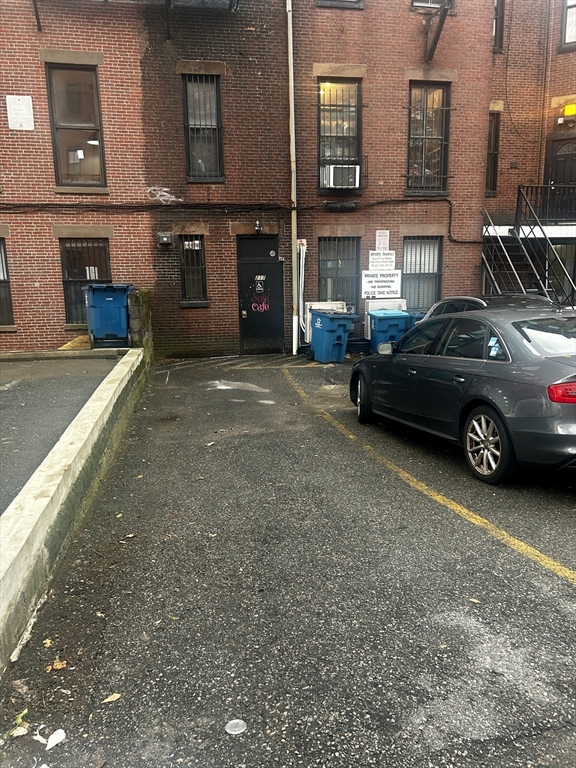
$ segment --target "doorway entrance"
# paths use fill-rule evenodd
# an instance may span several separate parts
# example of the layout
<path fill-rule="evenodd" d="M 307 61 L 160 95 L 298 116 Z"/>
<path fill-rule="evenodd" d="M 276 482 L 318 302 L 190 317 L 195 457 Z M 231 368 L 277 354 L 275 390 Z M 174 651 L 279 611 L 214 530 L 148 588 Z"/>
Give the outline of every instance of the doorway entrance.
<path fill-rule="evenodd" d="M 283 264 L 278 259 L 278 238 L 260 235 L 253 237 L 237 237 L 240 326 L 240 353 L 247 355 L 282 353 L 284 349 L 284 308 L 283 285 Z"/>
<path fill-rule="evenodd" d="M 550 155 L 550 162 L 549 183 L 559 185 L 569 185 L 576 184 L 576 137 L 571 138 L 555 139 L 551 140 Z"/>

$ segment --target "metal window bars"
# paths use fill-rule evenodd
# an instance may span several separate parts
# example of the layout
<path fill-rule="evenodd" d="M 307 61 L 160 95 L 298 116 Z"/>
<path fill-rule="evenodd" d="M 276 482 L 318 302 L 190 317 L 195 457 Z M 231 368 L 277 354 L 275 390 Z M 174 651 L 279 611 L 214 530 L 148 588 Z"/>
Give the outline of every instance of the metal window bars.
<path fill-rule="evenodd" d="M 83 286 L 93 283 L 111 283 L 111 274 L 108 238 L 61 238 L 60 245 L 66 318 L 66 322 L 73 324 L 83 324 L 87 322 L 85 299 L 82 290 Z"/>

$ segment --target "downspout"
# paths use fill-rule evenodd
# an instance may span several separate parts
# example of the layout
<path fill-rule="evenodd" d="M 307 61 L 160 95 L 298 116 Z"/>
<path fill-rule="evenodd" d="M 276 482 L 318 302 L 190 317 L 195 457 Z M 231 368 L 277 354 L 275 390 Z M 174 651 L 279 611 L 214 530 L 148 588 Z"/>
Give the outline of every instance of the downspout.
<path fill-rule="evenodd" d="M 297 216 L 296 206 L 297 202 L 297 194 L 295 126 L 294 67 L 292 8 L 292 0 L 286 0 L 287 23 L 288 33 L 288 68 L 289 90 L 289 125 L 290 147 L 291 193 L 291 246 L 293 322 L 292 327 L 292 354 L 297 356 L 299 343 L 298 273 L 298 249 Z"/>

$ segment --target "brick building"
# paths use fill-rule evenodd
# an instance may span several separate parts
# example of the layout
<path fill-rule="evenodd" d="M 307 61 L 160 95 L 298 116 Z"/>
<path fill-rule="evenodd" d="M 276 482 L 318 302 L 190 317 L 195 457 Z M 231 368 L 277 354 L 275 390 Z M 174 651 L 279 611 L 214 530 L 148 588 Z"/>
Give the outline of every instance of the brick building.
<path fill-rule="evenodd" d="M 388 0 L 269 0 L 78 1 L 17 0 L 3 10 L 0 124 L 0 349 L 51 349 L 87 332 L 81 285 L 105 280 L 152 289 L 153 332 L 158 355 L 213 355 L 297 350 L 305 341 L 304 302 L 340 301 L 362 317 L 368 297 L 400 294 L 412 311 L 424 310 L 441 295 L 512 289 L 502 263 L 522 259 L 528 240 L 542 251 L 541 275 L 526 275 L 524 289 L 563 289 L 562 299 L 571 297 L 576 236 L 576 136 L 573 111 L 576 100 L 576 0 L 527 0 L 521 4 L 490 0 Z M 529 212 L 545 210 L 547 232 L 534 232 Z M 533 204 L 517 225 L 519 185 Z M 571 275 L 548 280 L 550 261 Z M 351 336 L 364 335 L 361 321 Z"/>

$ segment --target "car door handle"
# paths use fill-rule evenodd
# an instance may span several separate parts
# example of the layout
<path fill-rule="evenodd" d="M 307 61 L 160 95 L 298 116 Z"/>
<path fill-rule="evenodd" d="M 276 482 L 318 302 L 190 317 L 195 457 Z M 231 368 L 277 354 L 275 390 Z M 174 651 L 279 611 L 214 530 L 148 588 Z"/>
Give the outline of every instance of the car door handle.
<path fill-rule="evenodd" d="M 407 370 L 407 374 L 410 376 L 416 375 L 418 370 L 414 369 L 411 368 Z"/>
<path fill-rule="evenodd" d="M 457 375 L 452 378 L 452 383 L 463 383 L 466 381 L 465 377 L 459 376 Z"/>

